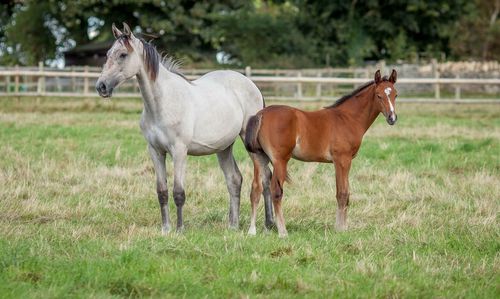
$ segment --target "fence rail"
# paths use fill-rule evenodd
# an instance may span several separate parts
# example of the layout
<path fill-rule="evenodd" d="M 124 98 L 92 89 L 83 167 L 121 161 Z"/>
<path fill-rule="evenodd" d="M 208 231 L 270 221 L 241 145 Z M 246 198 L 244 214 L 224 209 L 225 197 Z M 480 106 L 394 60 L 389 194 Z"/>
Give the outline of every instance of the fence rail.
<path fill-rule="evenodd" d="M 325 92 L 325 87 L 346 88 L 352 88 L 367 81 L 370 73 L 367 69 L 327 69 L 328 74 L 346 72 L 351 74 L 352 78 L 330 77 L 323 77 L 325 70 L 307 70 L 303 72 L 295 70 L 253 70 L 248 68 L 236 70 L 246 75 L 260 87 L 268 88 L 264 97 L 269 99 L 284 100 L 288 99 L 301 100 L 332 100 L 339 96 L 331 92 L 331 88 L 329 93 Z M 95 80 L 101 74 L 94 68 L 85 67 L 71 70 L 46 70 L 40 64 L 38 69 L 28 68 L 22 68 L 0 69 L 0 96 L 40 96 L 63 97 L 93 97 L 97 95 L 94 89 Z M 434 77 L 416 78 L 399 78 L 397 84 L 399 86 L 409 85 L 416 86 L 422 85 L 433 86 L 433 95 L 425 97 L 405 97 L 404 93 L 400 96 L 403 101 L 413 101 L 418 102 L 422 101 L 445 102 L 477 102 L 500 103 L 499 93 L 494 91 L 493 98 L 487 99 L 468 99 L 462 97 L 462 87 L 467 86 L 500 86 L 500 78 L 460 78 L 457 74 L 456 78 L 440 78 L 439 73 L 435 73 Z M 129 80 L 127 88 L 123 88 L 114 95 L 121 97 L 140 97 L 136 80 Z M 441 96 L 442 87 L 452 88 L 454 95 L 451 99 L 444 100 Z M 186 70 L 188 79 L 195 79 L 206 70 Z M 293 87 L 292 95 L 281 95 L 279 88 L 283 86 Z M 305 94 L 305 87 L 309 87 L 309 94 Z M 315 71 L 317 76 L 311 76 Z"/>

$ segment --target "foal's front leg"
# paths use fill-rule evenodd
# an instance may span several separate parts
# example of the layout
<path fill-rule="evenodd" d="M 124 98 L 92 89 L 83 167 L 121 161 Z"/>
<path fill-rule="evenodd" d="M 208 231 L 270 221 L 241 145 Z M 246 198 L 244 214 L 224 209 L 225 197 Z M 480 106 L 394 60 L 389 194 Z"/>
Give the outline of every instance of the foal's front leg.
<path fill-rule="evenodd" d="M 177 231 L 182 233 L 183 229 L 183 217 L 182 212 L 183 206 L 185 202 L 185 197 L 184 184 L 186 168 L 187 160 L 187 148 L 184 146 L 178 146 L 172 151 L 172 155 L 174 166 L 174 185 L 173 189 L 174 201 L 176 205 L 177 209 Z"/>
<path fill-rule="evenodd" d="M 352 158 L 348 156 L 342 156 L 334 161 L 335 165 L 336 181 L 336 189 L 337 191 L 336 196 L 338 204 L 336 222 L 336 229 L 339 231 L 345 231 L 347 228 L 347 210 L 349 203 L 349 173 L 351 165 Z"/>
<path fill-rule="evenodd" d="M 162 220 L 162 233 L 165 234 L 169 233 L 170 229 L 170 223 L 168 207 L 168 193 L 166 173 L 165 160 L 166 155 L 165 151 L 155 149 L 152 145 L 148 144 L 148 148 L 154 167 L 156 176 L 157 192 L 160 208 Z"/>

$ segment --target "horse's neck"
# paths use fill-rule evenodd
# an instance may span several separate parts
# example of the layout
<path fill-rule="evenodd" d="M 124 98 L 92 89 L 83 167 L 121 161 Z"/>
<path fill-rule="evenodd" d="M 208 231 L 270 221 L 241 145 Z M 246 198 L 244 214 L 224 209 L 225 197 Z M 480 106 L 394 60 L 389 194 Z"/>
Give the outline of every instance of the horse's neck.
<path fill-rule="evenodd" d="M 362 137 L 373 123 L 377 117 L 379 113 L 376 108 L 375 103 L 373 100 L 374 94 L 373 95 L 375 86 L 371 86 L 361 94 L 354 95 L 355 98 L 348 100 L 337 108 L 340 114 L 346 116 L 349 122 L 356 125 L 357 128 L 360 132 Z"/>
<path fill-rule="evenodd" d="M 160 65 L 156 80 L 155 81 L 151 81 L 145 69 L 143 69 L 137 74 L 137 78 L 144 104 L 144 111 L 148 114 L 152 114 L 152 115 L 164 110 L 164 108 L 168 106 L 173 109 L 174 108 L 171 102 L 178 101 L 179 97 L 175 95 L 179 89 L 178 84 L 183 84 L 179 82 L 181 78 L 170 72 L 161 65 Z"/>

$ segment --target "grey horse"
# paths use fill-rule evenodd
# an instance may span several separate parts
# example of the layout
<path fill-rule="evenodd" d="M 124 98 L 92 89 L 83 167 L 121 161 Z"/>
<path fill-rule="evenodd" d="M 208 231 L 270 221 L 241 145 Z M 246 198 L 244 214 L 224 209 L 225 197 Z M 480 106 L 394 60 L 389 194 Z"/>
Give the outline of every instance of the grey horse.
<path fill-rule="evenodd" d="M 96 88 L 101 97 L 111 97 L 114 88 L 126 80 L 135 76 L 138 81 L 144 104 L 140 126 L 147 143 L 156 174 L 157 192 L 162 218 L 162 232 L 165 234 L 171 231 L 168 207 L 168 193 L 165 161 L 167 152 L 173 157 L 174 171 L 173 196 L 177 209 L 177 231 L 183 230 L 183 220 L 182 211 L 185 200 L 184 182 L 188 155 L 198 156 L 203 155 L 216 154 L 225 178 L 230 197 L 229 212 L 229 228 L 239 228 L 240 195 L 242 182 L 242 176 L 237 166 L 232 152 L 233 144 L 238 136 L 245 138 L 245 129 L 249 118 L 265 106 L 262 94 L 251 80 L 239 73 L 232 71 L 213 71 L 194 81 L 187 80 L 178 70 L 177 64 L 172 59 L 163 59 L 152 44 L 134 36 L 126 23 L 121 31 L 112 25 L 112 31 L 116 39 L 109 51 L 101 75 L 97 81 Z M 266 227 L 271 227 L 274 223 L 269 189 L 270 169 L 268 168 L 262 176 L 266 215 Z M 250 154 L 255 167 L 257 162 L 254 154 Z"/>

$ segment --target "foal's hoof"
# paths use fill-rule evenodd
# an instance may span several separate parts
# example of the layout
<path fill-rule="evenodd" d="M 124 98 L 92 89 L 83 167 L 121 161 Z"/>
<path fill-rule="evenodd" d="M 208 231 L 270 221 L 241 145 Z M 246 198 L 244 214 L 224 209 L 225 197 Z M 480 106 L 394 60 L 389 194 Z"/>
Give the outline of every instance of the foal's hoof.
<path fill-rule="evenodd" d="M 180 226 L 182 227 L 177 227 L 176 229 L 176 233 L 179 234 L 183 234 L 184 232 L 184 226 Z"/>
<path fill-rule="evenodd" d="M 279 238 L 287 238 L 288 237 L 288 233 L 286 232 L 282 233 L 279 233 Z"/>
<path fill-rule="evenodd" d="M 253 236 L 257 235 L 256 234 L 256 228 L 254 227 L 250 227 L 248 231 L 248 235 Z"/>
<path fill-rule="evenodd" d="M 336 225 L 336 229 L 338 232 L 342 232 L 347 231 L 348 228 L 346 224 L 338 224 Z"/>

